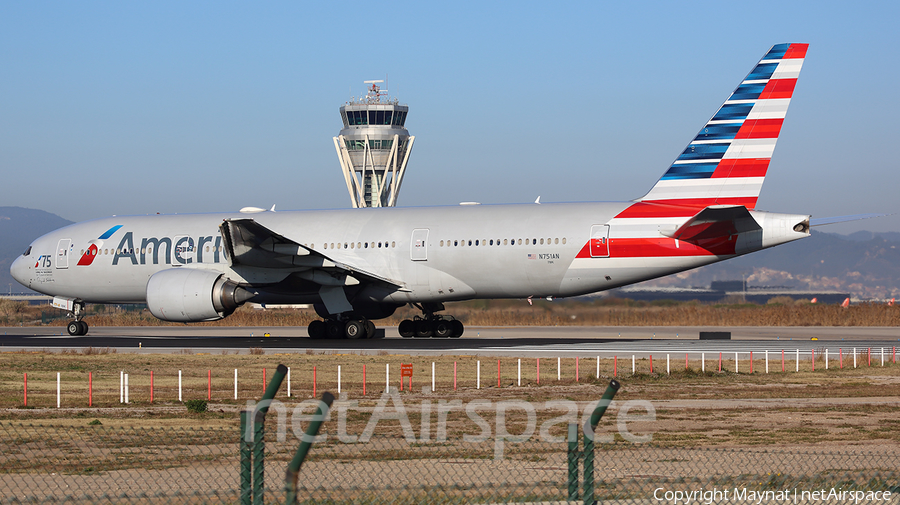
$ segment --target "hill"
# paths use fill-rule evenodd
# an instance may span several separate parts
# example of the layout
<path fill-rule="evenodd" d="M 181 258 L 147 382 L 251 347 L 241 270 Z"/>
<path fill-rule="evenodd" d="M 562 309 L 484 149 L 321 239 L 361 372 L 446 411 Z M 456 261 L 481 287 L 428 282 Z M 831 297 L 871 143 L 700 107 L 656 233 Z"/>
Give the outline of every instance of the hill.
<path fill-rule="evenodd" d="M 17 256 L 21 255 L 32 241 L 44 234 L 72 223 L 72 222 L 50 213 L 40 210 L 17 207 L 0 207 L 0 261 L 0 292 L 31 292 L 12 278 L 9 272 L 9 268 L 12 262 Z"/>
<path fill-rule="evenodd" d="M 900 232 L 878 233 L 861 231 L 848 236 L 817 231 L 813 230 L 811 236 L 805 239 L 701 268 L 645 283 L 653 286 L 707 287 L 712 280 L 738 280 L 746 277 L 749 285 L 786 286 L 801 289 L 824 289 L 850 292 L 855 296 L 866 298 L 887 298 L 900 296 Z"/>

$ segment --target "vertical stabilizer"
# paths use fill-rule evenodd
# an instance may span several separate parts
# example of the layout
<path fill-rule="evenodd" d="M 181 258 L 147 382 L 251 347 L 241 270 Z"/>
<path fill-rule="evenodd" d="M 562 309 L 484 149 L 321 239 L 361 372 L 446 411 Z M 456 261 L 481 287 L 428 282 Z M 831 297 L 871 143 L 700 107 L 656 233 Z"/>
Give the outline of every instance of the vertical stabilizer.
<path fill-rule="evenodd" d="M 742 205 L 749 209 L 754 209 L 809 44 L 777 44 L 771 48 L 678 157 L 649 193 L 638 201 L 643 203 L 695 207 L 705 207 L 711 205 Z"/>

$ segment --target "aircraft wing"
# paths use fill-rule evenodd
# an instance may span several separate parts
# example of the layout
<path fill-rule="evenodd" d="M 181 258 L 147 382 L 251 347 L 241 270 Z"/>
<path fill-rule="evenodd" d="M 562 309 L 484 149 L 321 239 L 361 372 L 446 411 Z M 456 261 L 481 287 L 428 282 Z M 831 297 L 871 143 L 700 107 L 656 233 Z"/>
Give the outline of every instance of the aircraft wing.
<path fill-rule="evenodd" d="M 682 225 L 673 231 L 667 230 L 660 231 L 663 235 L 680 240 L 691 242 L 708 239 L 727 236 L 762 229 L 749 212 L 745 206 L 727 206 L 717 205 L 707 207 L 689 219 Z"/>
<path fill-rule="evenodd" d="M 344 263 L 333 260 L 322 253 L 298 243 L 281 235 L 250 219 L 227 219 L 220 226 L 220 230 L 229 260 L 233 266 L 240 265 L 262 268 L 287 269 L 300 273 L 303 278 L 325 287 L 338 287 L 357 284 L 364 282 L 375 283 L 398 289 L 402 288 L 403 283 L 374 274 Z"/>

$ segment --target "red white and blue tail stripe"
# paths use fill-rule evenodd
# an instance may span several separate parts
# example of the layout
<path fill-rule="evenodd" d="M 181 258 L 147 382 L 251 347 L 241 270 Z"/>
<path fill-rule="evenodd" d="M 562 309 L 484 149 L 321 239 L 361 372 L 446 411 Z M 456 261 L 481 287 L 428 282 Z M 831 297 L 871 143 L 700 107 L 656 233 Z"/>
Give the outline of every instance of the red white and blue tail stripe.
<path fill-rule="evenodd" d="M 616 217 L 651 217 L 646 214 L 692 215 L 700 208 L 712 205 L 742 205 L 749 209 L 755 208 L 767 169 L 807 51 L 808 44 L 777 44 L 771 48 L 696 136 L 647 195 L 625 211 L 629 216 L 620 215 Z M 683 207 L 682 212 L 669 206 Z"/>

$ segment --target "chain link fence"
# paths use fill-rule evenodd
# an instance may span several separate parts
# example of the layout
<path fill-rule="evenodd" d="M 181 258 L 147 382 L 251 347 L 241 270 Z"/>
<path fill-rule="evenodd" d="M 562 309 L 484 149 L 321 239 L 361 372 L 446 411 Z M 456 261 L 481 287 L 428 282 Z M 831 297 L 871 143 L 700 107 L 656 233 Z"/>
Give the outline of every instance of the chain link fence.
<path fill-rule="evenodd" d="M 242 503 L 240 478 L 239 429 L 117 428 L 55 420 L 31 423 L 0 422 L 0 503 L 111 503 L 120 504 L 183 503 Z M 451 435 L 439 441 L 412 441 L 400 435 L 377 434 L 364 442 L 347 443 L 333 437 L 315 444 L 300 473 L 298 490 L 300 504 L 582 503 L 583 466 L 576 466 L 574 495 L 570 462 L 583 459 L 583 445 L 571 452 L 566 440 L 550 441 L 536 437 L 506 445 L 499 459 L 494 439 L 474 441 Z M 682 505 L 693 503 L 897 503 L 900 481 L 900 446 L 847 446 L 826 450 L 807 447 L 717 449 L 679 448 L 621 442 L 596 445 L 593 485 L 595 499 L 607 503 Z M 284 503 L 284 472 L 299 440 L 266 432 L 264 503 Z"/>

